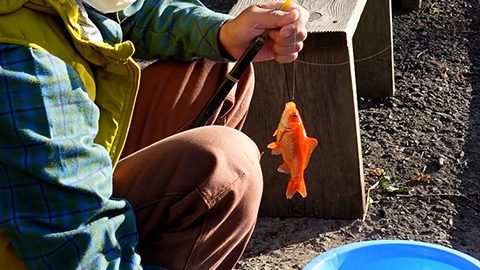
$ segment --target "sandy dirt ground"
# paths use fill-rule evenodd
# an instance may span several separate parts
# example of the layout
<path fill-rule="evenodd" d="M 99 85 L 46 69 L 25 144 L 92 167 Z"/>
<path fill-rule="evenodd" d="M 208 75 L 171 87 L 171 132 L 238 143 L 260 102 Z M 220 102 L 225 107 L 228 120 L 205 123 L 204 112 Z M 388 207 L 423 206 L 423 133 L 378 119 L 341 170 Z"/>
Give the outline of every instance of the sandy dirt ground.
<path fill-rule="evenodd" d="M 383 239 L 406 239 L 423 241 L 452 247 L 480 260 L 480 3 L 476 0 L 425 0 L 420 10 L 394 10 L 393 25 L 396 93 L 394 97 L 379 99 L 358 99 L 365 184 L 367 189 L 383 178 L 391 188 L 407 188 L 405 192 L 399 194 L 388 189 L 377 189 L 370 194 L 373 201 L 364 220 L 330 220 L 307 218 L 260 218 L 252 238 L 236 269 L 300 269 L 317 255 L 340 245 L 364 240 Z M 206 5 L 217 11 L 227 12 L 235 1 L 204 1 Z M 375 168 L 381 168 L 384 175 L 375 174 Z"/>

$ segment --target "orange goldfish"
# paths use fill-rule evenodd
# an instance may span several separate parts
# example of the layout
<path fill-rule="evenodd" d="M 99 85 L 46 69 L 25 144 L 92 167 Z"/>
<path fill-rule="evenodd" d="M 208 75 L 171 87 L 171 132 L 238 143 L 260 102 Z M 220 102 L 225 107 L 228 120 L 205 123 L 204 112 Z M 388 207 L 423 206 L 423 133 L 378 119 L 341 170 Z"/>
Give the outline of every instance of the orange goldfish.
<path fill-rule="evenodd" d="M 272 136 L 276 136 L 276 141 L 269 144 L 266 146 L 272 150 L 272 155 L 282 155 L 284 163 L 279 166 L 277 171 L 291 175 L 286 192 L 286 198 L 290 200 L 297 191 L 304 199 L 307 195 L 307 192 L 304 177 L 304 171 L 308 165 L 311 154 L 313 150 L 319 142 L 314 138 L 307 137 L 306 131 L 303 124 L 299 111 L 298 111 L 294 102 L 287 102 L 279 123 L 278 127 Z"/>

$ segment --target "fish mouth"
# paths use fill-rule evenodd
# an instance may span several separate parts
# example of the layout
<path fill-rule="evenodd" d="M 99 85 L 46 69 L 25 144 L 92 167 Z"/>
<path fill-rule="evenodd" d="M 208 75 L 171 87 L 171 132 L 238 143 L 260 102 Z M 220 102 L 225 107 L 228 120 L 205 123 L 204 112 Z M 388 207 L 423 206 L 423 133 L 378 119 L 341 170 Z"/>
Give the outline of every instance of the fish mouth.
<path fill-rule="evenodd" d="M 291 110 L 295 110 L 296 108 L 296 104 L 293 102 L 291 101 L 286 103 L 285 108 Z"/>

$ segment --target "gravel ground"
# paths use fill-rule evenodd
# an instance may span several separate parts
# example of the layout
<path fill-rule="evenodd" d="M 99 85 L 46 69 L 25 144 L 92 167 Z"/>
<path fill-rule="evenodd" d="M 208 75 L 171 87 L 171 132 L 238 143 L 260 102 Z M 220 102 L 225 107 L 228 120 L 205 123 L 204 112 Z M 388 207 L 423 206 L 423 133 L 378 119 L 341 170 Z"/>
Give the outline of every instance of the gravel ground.
<path fill-rule="evenodd" d="M 308 218 L 260 218 L 253 236 L 243 256 L 235 269 L 300 269 L 318 254 L 337 246 L 362 240 L 385 239 L 408 239 L 435 243 L 455 248 L 480 260 L 480 46 L 480 2 L 476 0 L 425 0 L 421 9 L 409 11 L 395 11 L 393 19 L 396 93 L 394 97 L 381 99 L 359 99 L 359 112 L 365 180 L 367 189 L 381 180 L 390 187 L 372 190 L 371 197 L 373 201 L 364 220 L 328 220 Z M 234 1 L 210 1 L 204 3 L 216 11 L 228 11 Z"/>

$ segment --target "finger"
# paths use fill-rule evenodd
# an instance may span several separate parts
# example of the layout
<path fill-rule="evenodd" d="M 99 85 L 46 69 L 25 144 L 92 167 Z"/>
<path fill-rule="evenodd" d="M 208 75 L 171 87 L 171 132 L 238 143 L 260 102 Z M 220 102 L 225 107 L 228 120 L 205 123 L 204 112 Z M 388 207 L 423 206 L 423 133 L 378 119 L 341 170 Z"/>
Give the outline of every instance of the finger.
<path fill-rule="evenodd" d="M 302 41 L 306 38 L 307 32 L 306 27 L 304 26 L 298 26 L 298 24 L 291 24 L 283 26 L 280 30 L 280 36 L 282 37 L 286 37 L 293 36 L 293 34 L 297 34 L 296 38 L 300 38 L 303 40 Z M 300 34 L 302 35 L 297 35 Z"/>
<path fill-rule="evenodd" d="M 264 45 L 259 52 L 255 57 L 253 61 L 256 62 L 261 61 L 274 60 L 276 56 L 272 48 L 273 45 L 270 39 L 270 42 L 268 42 L 269 40 L 266 41 Z"/>
<path fill-rule="evenodd" d="M 303 31 L 307 32 L 306 30 L 306 26 L 309 19 L 309 11 L 304 8 L 301 6 L 294 4 L 293 4 L 288 8 L 285 10 L 288 11 L 291 9 L 294 9 L 298 11 L 299 12 L 299 16 L 297 20 L 296 21 L 291 24 L 294 24 L 296 26 L 297 32 Z"/>
<path fill-rule="evenodd" d="M 281 27 L 290 24 L 294 22 L 299 18 L 300 14 L 298 10 L 283 11 L 275 9 L 264 8 L 264 5 L 258 4 L 251 7 L 251 15 L 249 19 L 251 24 L 256 26 L 256 28 L 263 29 L 273 29 Z"/>
<path fill-rule="evenodd" d="M 269 31 L 269 38 L 276 44 L 280 46 L 293 46 L 294 43 L 296 43 L 304 41 L 307 37 L 307 31 L 303 30 L 295 34 L 286 37 L 285 38 L 283 33 L 282 32 L 283 28 L 282 30 L 273 30 Z"/>
<path fill-rule="evenodd" d="M 300 52 L 303 48 L 303 42 L 299 42 L 290 46 L 280 46 L 276 45 L 276 44 L 272 46 L 272 50 L 274 51 L 275 55 L 287 55 L 296 53 Z"/>
<path fill-rule="evenodd" d="M 293 24 L 288 24 L 290 25 L 283 26 L 280 30 L 279 32 L 280 36 L 284 38 L 292 36 L 297 33 L 297 27 Z"/>
<path fill-rule="evenodd" d="M 300 23 L 304 25 L 308 20 L 310 15 L 309 11 L 302 6 L 297 4 L 291 3 L 284 11 L 290 12 L 288 11 L 296 10 L 298 11 L 300 16 L 299 17 Z"/>
<path fill-rule="evenodd" d="M 292 62 L 296 60 L 298 56 L 298 53 L 294 53 L 296 54 L 282 55 L 277 55 L 275 58 L 276 61 L 280 63 L 288 63 Z"/>

